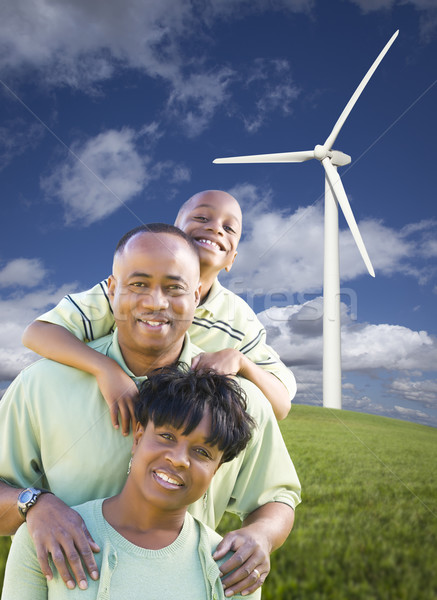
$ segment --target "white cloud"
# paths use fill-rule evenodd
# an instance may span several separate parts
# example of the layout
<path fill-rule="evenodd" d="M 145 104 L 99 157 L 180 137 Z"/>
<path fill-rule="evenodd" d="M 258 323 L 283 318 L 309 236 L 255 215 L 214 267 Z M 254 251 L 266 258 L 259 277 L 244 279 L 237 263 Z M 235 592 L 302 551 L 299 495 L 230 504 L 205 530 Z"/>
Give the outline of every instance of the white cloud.
<path fill-rule="evenodd" d="M 60 200 L 65 209 L 65 224 L 79 223 L 89 225 L 113 213 L 143 190 L 149 178 L 147 167 L 148 159 L 140 156 L 135 147 L 135 132 L 127 127 L 120 131 L 110 130 L 100 134 L 81 144 L 76 143 L 72 147 L 73 155 L 69 155 L 64 163 L 59 164 L 50 175 L 41 179 L 41 187 L 48 196 Z"/>
<path fill-rule="evenodd" d="M 341 317 L 342 367 L 344 372 L 375 371 L 382 369 L 389 371 L 411 371 L 418 369 L 425 371 L 435 371 L 437 363 L 437 339 L 424 331 L 416 331 L 398 325 L 358 323 L 350 318 L 348 305 L 341 302 Z M 319 297 L 302 305 L 294 305 L 281 308 L 273 307 L 260 313 L 258 317 L 268 330 L 270 343 L 279 353 L 284 362 L 289 365 L 315 365 L 320 367 L 322 358 L 322 329 L 323 299 Z"/>
<path fill-rule="evenodd" d="M 0 349 L 0 381 L 7 381 L 12 379 L 26 366 L 36 359 L 36 355 L 22 346 L 21 337 L 26 326 L 38 316 L 61 299 L 66 294 L 75 291 L 77 287 L 77 283 L 67 283 L 59 288 L 49 284 L 44 284 L 43 288 L 26 291 L 18 287 L 8 295 L 0 298 L 0 327 L 2 331 L 2 343 Z M 21 281 L 16 285 L 22 285 Z M 38 283 L 42 283 L 41 279 Z"/>
<path fill-rule="evenodd" d="M 67 225 L 80 225 L 87 226 L 105 218 L 127 204 L 145 190 L 150 181 L 160 178 L 171 184 L 177 184 L 190 180 L 191 172 L 187 167 L 170 160 L 157 162 L 153 162 L 151 157 L 142 153 L 141 146 L 147 138 L 155 136 L 156 128 L 141 128 L 139 133 L 130 128 L 105 131 L 92 138 L 72 144 L 71 151 L 64 160 L 56 165 L 50 174 L 41 178 L 40 185 L 49 200 L 60 202 L 64 209 L 64 220 Z"/>
<path fill-rule="evenodd" d="M 198 72 L 185 77 L 181 77 L 174 81 L 174 89 L 169 98 L 168 103 L 170 110 L 182 125 L 190 138 L 196 136 L 204 130 L 218 107 L 223 106 L 228 99 L 228 88 L 231 82 L 235 78 L 235 74 L 231 69 L 224 67 L 212 71 Z"/>
<path fill-rule="evenodd" d="M 225 65 L 208 66 L 207 50 L 205 58 L 188 54 L 186 41 L 201 35 L 206 45 L 214 45 L 214 37 L 208 37 L 208 28 L 215 20 L 231 18 L 240 19 L 247 13 L 273 9 L 266 0 L 240 0 L 209 2 L 194 6 L 189 0 L 137 0 L 94 2 L 71 0 L 17 0 L 3 6 L 0 24 L 0 66 L 2 72 L 16 75 L 22 70 L 24 76 L 28 67 L 40 70 L 38 80 L 42 86 L 67 86 L 91 93 L 99 92 L 99 84 L 127 69 L 136 69 L 168 85 L 170 112 L 192 137 L 202 131 L 211 117 L 227 98 L 227 88 L 236 75 Z M 293 12 L 308 12 L 314 4 L 312 0 L 282 0 L 275 5 L 276 9 Z M 289 88 L 285 85 L 270 91 L 270 103 L 279 102 L 274 98 L 279 96 L 288 103 Z"/>
<path fill-rule="evenodd" d="M 257 58 L 248 72 L 245 85 L 250 95 L 250 102 L 246 102 L 246 106 L 255 106 L 255 114 L 246 113 L 242 117 L 246 130 L 252 133 L 256 132 L 265 122 L 273 112 L 278 112 L 285 116 L 292 112 L 292 102 L 300 95 L 300 90 L 293 81 L 289 62 L 283 59 L 268 59 Z"/>
<path fill-rule="evenodd" d="M 47 272 L 40 259 L 35 258 L 31 259 L 23 258 L 18 258 L 10 261 L 0 269 L 0 288 L 15 286 L 20 286 L 24 288 L 31 288 L 41 284 L 47 274 Z"/>
<path fill-rule="evenodd" d="M 239 293 L 255 290 L 259 293 L 272 294 L 281 292 L 291 294 L 319 291 L 323 283 L 323 248 L 324 226 L 323 203 L 319 202 L 307 207 L 299 207 L 293 212 L 273 208 L 271 201 L 272 193 L 270 189 L 259 189 L 250 184 L 240 184 L 229 191 L 242 203 L 244 218 L 244 236 L 239 246 L 237 259 L 230 274 L 222 278 L 227 286 Z M 413 224 L 399 230 L 392 229 L 380 221 L 368 219 L 359 222 L 359 227 L 377 274 L 391 276 L 398 273 L 416 278 L 420 283 L 424 283 L 435 275 L 436 269 L 427 259 L 433 257 L 435 233 L 437 226 L 436 220 L 423 221 L 419 224 Z M 342 229 L 339 234 L 340 252 L 340 272 L 342 282 L 347 282 L 367 272 L 349 229 Z"/>
<path fill-rule="evenodd" d="M 416 402 L 426 407 L 437 408 L 437 381 L 428 379 L 414 380 L 408 377 L 403 377 L 393 380 L 388 387 L 388 393 L 396 397 L 400 397 L 411 402 Z"/>

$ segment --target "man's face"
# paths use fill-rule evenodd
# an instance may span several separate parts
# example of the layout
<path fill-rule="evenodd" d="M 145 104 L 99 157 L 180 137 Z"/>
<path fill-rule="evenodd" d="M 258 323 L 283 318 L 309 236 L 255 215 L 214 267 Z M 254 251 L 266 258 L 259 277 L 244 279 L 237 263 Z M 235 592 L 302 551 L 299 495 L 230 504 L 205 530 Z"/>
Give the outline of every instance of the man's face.
<path fill-rule="evenodd" d="M 181 209 L 176 220 L 175 225 L 181 229 L 188 235 L 193 238 L 199 250 L 201 267 L 215 267 L 218 272 L 223 269 L 229 271 L 236 256 L 238 243 L 241 236 L 242 224 L 242 214 L 238 203 L 232 196 L 222 191 L 206 191 L 196 195 Z"/>
<path fill-rule="evenodd" d="M 195 309 L 199 301 L 199 268 L 198 259 L 185 241 L 176 235 L 165 233 L 140 233 L 129 240 L 123 250 L 114 257 L 113 273 L 109 280 L 109 294 L 117 328 L 120 346 L 128 366 L 138 364 L 138 359 L 142 356 L 160 357 L 164 355 L 168 358 L 163 364 L 169 364 L 178 358 L 182 348 L 184 335 L 193 320 Z"/>
<path fill-rule="evenodd" d="M 129 478 L 139 496 L 148 503 L 165 510 L 173 510 L 184 509 L 202 496 L 208 488 L 212 478 L 219 466 L 223 453 L 218 448 L 205 442 L 210 432 L 211 419 L 208 411 L 194 430 L 186 436 L 182 435 L 182 430 L 169 425 L 156 426 L 150 420 L 145 428 L 138 424 L 134 438 L 133 459 Z"/>

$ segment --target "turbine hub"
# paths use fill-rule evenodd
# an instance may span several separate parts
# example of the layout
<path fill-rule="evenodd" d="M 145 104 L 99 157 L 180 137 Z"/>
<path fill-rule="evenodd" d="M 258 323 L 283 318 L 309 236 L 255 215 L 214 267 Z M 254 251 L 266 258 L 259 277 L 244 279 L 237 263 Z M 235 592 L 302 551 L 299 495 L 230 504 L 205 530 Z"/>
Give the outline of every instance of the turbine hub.
<path fill-rule="evenodd" d="M 320 161 L 321 161 L 329 155 L 328 151 L 324 146 L 320 145 L 316 145 L 314 149 L 314 157 Z"/>

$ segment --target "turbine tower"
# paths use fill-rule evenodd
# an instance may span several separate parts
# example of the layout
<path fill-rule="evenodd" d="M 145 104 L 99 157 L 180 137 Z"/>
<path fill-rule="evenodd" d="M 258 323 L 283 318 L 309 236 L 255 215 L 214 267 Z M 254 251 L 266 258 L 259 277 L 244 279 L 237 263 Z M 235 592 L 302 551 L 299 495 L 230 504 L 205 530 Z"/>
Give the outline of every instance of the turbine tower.
<path fill-rule="evenodd" d="M 342 409 L 341 393 L 341 337 L 340 304 L 339 245 L 338 206 L 339 205 L 370 275 L 375 278 L 374 270 L 357 225 L 337 169 L 351 162 L 351 157 L 332 148 L 341 129 L 360 95 L 380 63 L 400 32 L 396 31 L 378 56 L 350 99 L 323 145 L 316 145 L 314 150 L 234 157 L 220 158 L 213 160 L 215 164 L 232 163 L 285 163 L 302 162 L 312 159 L 318 159 L 324 167 L 325 181 L 324 249 L 323 324 L 323 407 Z"/>

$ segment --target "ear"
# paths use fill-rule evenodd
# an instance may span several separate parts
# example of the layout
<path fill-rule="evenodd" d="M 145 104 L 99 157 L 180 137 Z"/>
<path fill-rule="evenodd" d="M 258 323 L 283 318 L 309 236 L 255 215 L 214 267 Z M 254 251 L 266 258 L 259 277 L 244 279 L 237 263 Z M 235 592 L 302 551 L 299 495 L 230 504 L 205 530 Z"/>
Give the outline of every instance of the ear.
<path fill-rule="evenodd" d="M 235 252 L 232 259 L 231 263 L 227 266 L 225 267 L 225 271 L 228 272 L 231 270 L 233 264 L 238 253 L 239 252 Z"/>
<path fill-rule="evenodd" d="M 145 430 L 143 426 L 138 421 L 136 428 L 136 430 L 133 435 L 133 442 L 132 453 L 133 455 L 143 435 Z"/>
<path fill-rule="evenodd" d="M 111 298 L 113 298 L 115 294 L 116 281 L 115 277 L 111 274 L 108 278 L 108 296 Z"/>
<path fill-rule="evenodd" d="M 196 307 L 199 305 L 201 297 L 201 284 L 200 282 L 196 290 L 195 291 L 195 299 Z"/>

